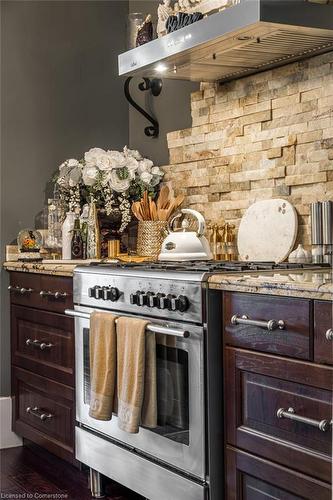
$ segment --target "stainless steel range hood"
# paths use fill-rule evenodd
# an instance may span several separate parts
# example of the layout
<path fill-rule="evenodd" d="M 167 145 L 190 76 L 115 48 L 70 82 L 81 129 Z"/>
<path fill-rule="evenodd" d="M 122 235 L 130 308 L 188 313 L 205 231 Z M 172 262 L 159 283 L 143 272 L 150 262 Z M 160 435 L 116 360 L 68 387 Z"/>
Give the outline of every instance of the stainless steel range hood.
<path fill-rule="evenodd" d="M 333 5 L 316 4 L 305 0 L 240 0 L 240 3 L 175 32 L 119 55 L 119 75 L 168 78 L 198 81 L 227 81 L 313 55 L 333 50 Z"/>

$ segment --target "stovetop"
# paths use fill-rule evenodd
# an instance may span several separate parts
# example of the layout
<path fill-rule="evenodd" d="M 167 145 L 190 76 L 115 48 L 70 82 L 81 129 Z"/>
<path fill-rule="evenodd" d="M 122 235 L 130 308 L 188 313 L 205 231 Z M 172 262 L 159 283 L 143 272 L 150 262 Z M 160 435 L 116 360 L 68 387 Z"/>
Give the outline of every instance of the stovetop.
<path fill-rule="evenodd" d="M 204 313 L 204 285 L 212 275 L 231 272 L 236 274 L 261 272 L 265 274 L 282 271 L 306 269 L 321 269 L 329 266 L 310 264 L 294 264 L 288 263 L 276 264 L 272 262 L 242 262 L 220 261 L 189 261 L 187 262 L 145 262 L 141 263 L 107 262 L 95 263 L 88 266 L 78 266 L 74 272 L 74 304 L 113 311 L 158 318 L 164 320 L 188 321 L 199 324 L 203 323 Z"/>
<path fill-rule="evenodd" d="M 92 263 L 90 267 L 102 267 L 106 273 L 110 270 L 119 269 L 146 271 L 162 271 L 200 273 L 250 271 L 260 271 L 298 269 L 309 269 L 326 267 L 330 267 L 329 264 L 313 264 L 311 263 L 305 264 L 285 262 L 281 263 L 269 262 L 258 262 L 252 261 L 248 262 L 242 261 L 226 261 L 211 260 L 207 261 L 159 261 L 136 263 L 138 262 L 108 262 Z"/>

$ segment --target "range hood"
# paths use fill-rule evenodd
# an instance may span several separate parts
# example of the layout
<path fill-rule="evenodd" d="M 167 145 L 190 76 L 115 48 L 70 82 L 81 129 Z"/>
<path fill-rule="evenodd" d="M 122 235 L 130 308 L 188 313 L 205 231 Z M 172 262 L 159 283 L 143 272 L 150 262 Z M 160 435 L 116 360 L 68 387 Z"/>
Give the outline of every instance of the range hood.
<path fill-rule="evenodd" d="M 241 0 L 239 3 L 220 12 L 209 16 L 200 21 L 126 52 L 118 56 L 119 76 L 138 76 L 152 78 L 167 78 L 197 81 L 227 81 L 327 51 L 333 50 L 333 5 L 318 4 L 303 0 Z"/>

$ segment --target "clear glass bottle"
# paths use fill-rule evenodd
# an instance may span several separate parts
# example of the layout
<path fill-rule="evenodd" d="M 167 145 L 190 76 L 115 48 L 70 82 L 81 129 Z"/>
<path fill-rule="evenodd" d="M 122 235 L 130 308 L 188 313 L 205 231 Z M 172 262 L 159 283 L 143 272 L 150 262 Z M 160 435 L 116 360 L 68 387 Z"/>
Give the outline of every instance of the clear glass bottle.
<path fill-rule="evenodd" d="M 143 13 L 131 13 L 128 15 L 127 30 L 127 46 L 128 50 L 129 50 L 136 47 L 136 41 L 138 30 L 139 27 L 143 24 L 145 17 Z"/>

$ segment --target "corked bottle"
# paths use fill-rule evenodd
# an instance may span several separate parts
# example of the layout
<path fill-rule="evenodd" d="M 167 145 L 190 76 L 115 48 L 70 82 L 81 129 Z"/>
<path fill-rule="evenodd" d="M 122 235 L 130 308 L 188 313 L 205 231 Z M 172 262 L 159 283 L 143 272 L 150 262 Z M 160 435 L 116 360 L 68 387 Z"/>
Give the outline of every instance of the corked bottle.
<path fill-rule="evenodd" d="M 74 259 L 83 259 L 83 240 L 81 232 L 81 228 L 79 215 L 77 214 L 75 219 L 71 244 L 71 258 Z"/>

